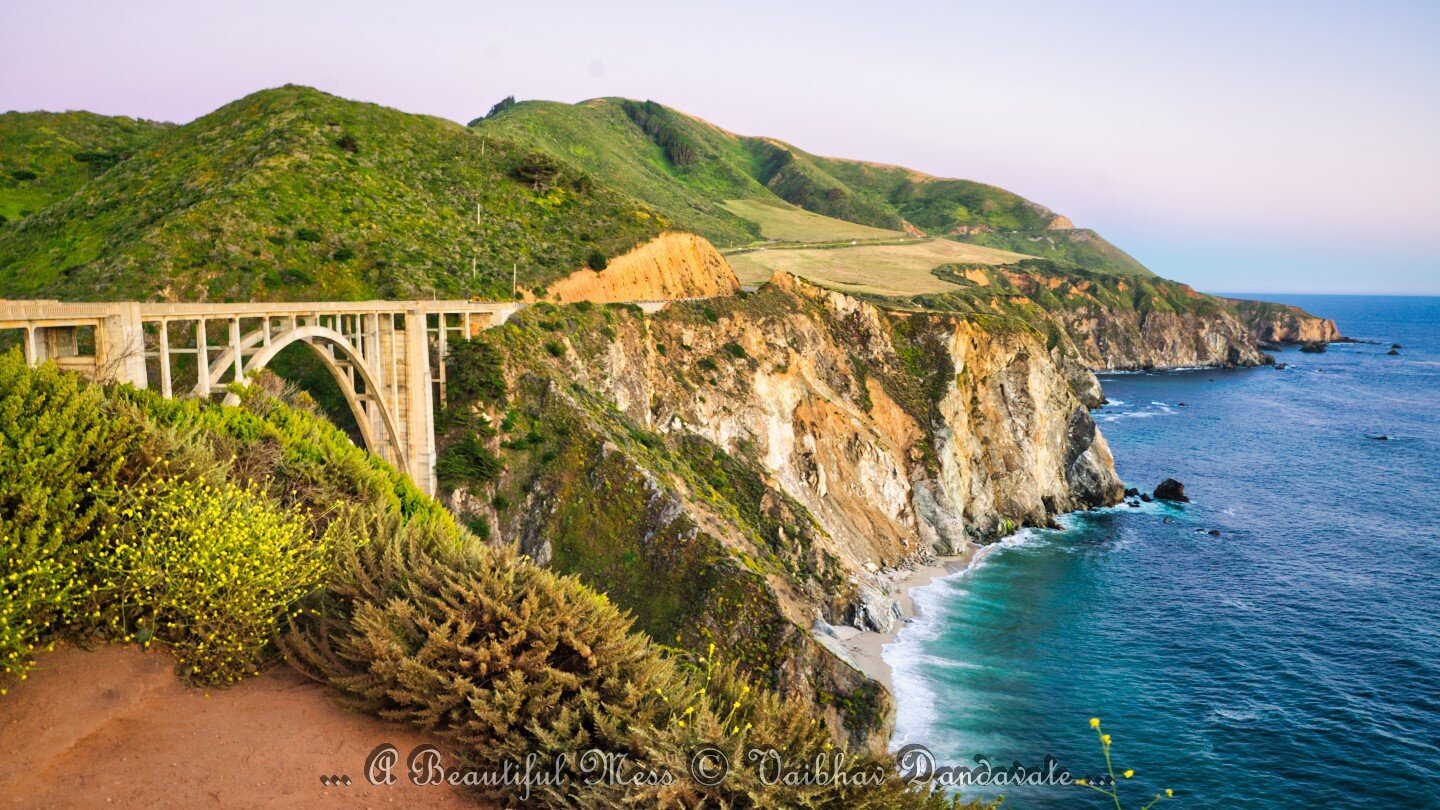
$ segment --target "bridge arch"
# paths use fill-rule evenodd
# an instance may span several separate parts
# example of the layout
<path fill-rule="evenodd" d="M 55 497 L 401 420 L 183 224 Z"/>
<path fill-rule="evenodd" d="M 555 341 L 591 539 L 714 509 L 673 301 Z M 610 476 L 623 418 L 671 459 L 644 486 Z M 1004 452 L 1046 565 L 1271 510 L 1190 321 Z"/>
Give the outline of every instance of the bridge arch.
<path fill-rule="evenodd" d="M 406 456 L 404 444 L 395 415 L 383 396 L 383 389 L 363 355 L 347 337 L 334 329 L 317 325 L 305 325 L 271 335 L 269 342 L 246 360 L 244 368 L 247 374 L 265 368 L 282 350 L 298 342 L 309 346 L 336 381 L 359 427 L 367 448 L 376 453 L 394 460 L 404 460 Z M 212 373 L 218 379 L 228 364 L 218 358 Z M 228 393 L 224 401 L 229 405 L 240 404 L 235 393 Z M 356 389 L 351 371 L 364 383 L 364 393 Z M 377 428 L 383 432 L 383 442 L 377 434 Z M 374 408 L 373 414 L 366 406 L 368 402 Z"/>
<path fill-rule="evenodd" d="M 445 404 L 447 341 L 504 323 L 524 303 L 443 300 L 225 303 L 0 301 L 0 330 L 21 330 L 28 365 L 49 361 L 97 379 L 156 389 L 166 398 L 187 393 L 208 399 L 230 379 L 244 385 L 248 371 L 267 367 L 282 350 L 302 342 L 322 361 L 346 400 L 366 446 L 402 468 L 425 493 L 435 493 L 434 404 Z M 193 390 L 179 380 L 193 369 L 197 375 Z"/>

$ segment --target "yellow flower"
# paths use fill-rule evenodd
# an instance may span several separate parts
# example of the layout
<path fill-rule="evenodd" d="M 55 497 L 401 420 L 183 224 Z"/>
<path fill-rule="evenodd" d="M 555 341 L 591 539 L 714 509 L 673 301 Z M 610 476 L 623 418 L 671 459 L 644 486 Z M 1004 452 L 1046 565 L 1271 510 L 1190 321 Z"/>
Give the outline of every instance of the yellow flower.
<path fill-rule="evenodd" d="M 1098 728 L 1100 724 L 1100 719 L 1097 717 L 1091 717 L 1089 723 L 1091 728 Z"/>
<path fill-rule="evenodd" d="M 1135 771 L 1132 769 L 1126 769 L 1123 773 L 1124 778 L 1128 779 L 1133 777 Z"/>
<path fill-rule="evenodd" d="M 1108 734 L 1102 734 L 1101 739 L 1102 743 L 1107 746 L 1111 744 L 1111 736 Z"/>
<path fill-rule="evenodd" d="M 1173 797 L 1173 790 L 1168 788 L 1165 788 L 1165 793 L 1167 797 Z"/>

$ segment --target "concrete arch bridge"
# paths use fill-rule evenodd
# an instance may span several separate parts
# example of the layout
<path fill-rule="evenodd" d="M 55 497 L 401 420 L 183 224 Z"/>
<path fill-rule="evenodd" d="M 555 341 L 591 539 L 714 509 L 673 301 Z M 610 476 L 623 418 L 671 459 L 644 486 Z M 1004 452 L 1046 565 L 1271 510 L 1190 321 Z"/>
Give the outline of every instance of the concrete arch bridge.
<path fill-rule="evenodd" d="M 367 448 L 407 472 L 426 493 L 435 493 L 434 406 L 445 401 L 447 342 L 503 323 L 525 304 L 463 301 L 391 301 L 211 304 L 141 303 L 82 303 L 0 300 L 0 330 L 21 330 L 26 361 L 32 365 L 48 360 L 100 380 L 126 382 L 142 388 L 156 388 L 166 397 L 191 394 L 207 398 L 224 393 L 229 382 L 245 383 L 247 373 L 266 367 L 283 349 L 297 343 L 309 347 L 336 380 L 357 422 Z"/>

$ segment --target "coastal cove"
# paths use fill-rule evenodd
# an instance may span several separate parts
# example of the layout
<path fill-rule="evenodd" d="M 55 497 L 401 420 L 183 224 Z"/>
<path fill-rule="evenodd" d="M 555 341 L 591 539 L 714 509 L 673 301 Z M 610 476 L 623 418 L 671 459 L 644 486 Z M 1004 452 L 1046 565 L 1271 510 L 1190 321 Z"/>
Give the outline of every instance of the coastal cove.
<path fill-rule="evenodd" d="M 1434 417 L 1440 397 L 1440 298 L 1289 295 L 1280 299 L 1337 321 L 1345 334 L 1367 342 L 1331 345 L 1323 355 L 1288 349 L 1275 356 L 1286 367 L 1101 375 L 1108 403 L 1094 412 L 1126 484 L 1146 491 L 1169 475 L 1184 481 L 1193 503 L 1113 507 L 1065 516 L 1060 531 L 1024 530 L 980 554 L 979 565 L 949 562 L 956 573 L 917 571 L 905 599 L 917 610 L 893 641 L 862 637 L 849 642 L 857 663 L 867 666 L 866 650 L 881 648 L 899 710 L 892 748 L 923 743 L 945 764 L 1039 764 L 1048 753 L 1077 775 L 1104 768 L 1088 718 L 1100 715 L 1113 737 L 1117 768 L 1137 769 L 1121 793 L 1138 806 L 1163 787 L 1201 806 L 1291 807 L 1435 806 L 1440 792 L 1426 770 L 1436 757 L 1440 715 L 1440 642 L 1433 608 L 1440 600 L 1440 512 L 1434 504 L 1440 436 Z M 1017 807 L 1110 806 L 1098 793 L 1049 787 L 1000 791 Z"/>

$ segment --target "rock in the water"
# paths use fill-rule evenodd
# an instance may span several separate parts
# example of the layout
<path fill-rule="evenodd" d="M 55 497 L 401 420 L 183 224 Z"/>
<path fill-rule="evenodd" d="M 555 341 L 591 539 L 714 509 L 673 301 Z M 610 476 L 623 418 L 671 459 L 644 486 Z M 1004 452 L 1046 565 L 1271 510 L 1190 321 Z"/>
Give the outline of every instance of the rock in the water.
<path fill-rule="evenodd" d="M 1382 434 L 1377 435 L 1367 435 L 1367 438 L 1378 441 L 1388 441 L 1389 439 L 1388 435 Z"/>
<path fill-rule="evenodd" d="M 1276 371 L 1280 370 L 1284 370 L 1289 367 L 1287 363 L 1277 363 L 1274 367 Z"/>
<path fill-rule="evenodd" d="M 1177 403 L 1177 407 L 1189 407 L 1187 403 L 1182 401 Z"/>
<path fill-rule="evenodd" d="M 1148 493 L 1143 493 L 1139 495 L 1141 501 L 1149 503 L 1149 502 L 1153 502 L 1154 499 L 1153 496 Z"/>
<path fill-rule="evenodd" d="M 1167 478 L 1158 485 L 1153 493 L 1153 499 L 1176 502 L 1189 502 L 1190 500 L 1185 494 L 1183 484 L 1172 478 Z"/>
<path fill-rule="evenodd" d="M 1221 532 L 1217 529 L 1211 529 L 1206 533 L 1212 536 L 1220 536 Z"/>
<path fill-rule="evenodd" d="M 1169 524 L 1174 522 L 1173 518 L 1169 516 L 1165 516 L 1163 519 L 1163 523 Z"/>
<path fill-rule="evenodd" d="M 1126 489 L 1123 494 L 1125 498 L 1129 498 L 1136 497 L 1140 495 L 1138 488 L 1131 487 Z"/>
<path fill-rule="evenodd" d="M 1397 350 L 1403 348 L 1401 344 L 1397 342 L 1392 344 L 1390 348 L 1393 350 Z"/>
<path fill-rule="evenodd" d="M 1310 353 L 1324 353 L 1328 350 L 1326 344 L 1322 342 L 1307 342 L 1302 345 L 1300 349 L 1301 352 Z"/>
<path fill-rule="evenodd" d="M 1141 504 L 1137 501 L 1130 501 L 1126 504 L 1132 508 L 1138 508 Z"/>
<path fill-rule="evenodd" d="M 1396 349 L 1392 348 L 1387 353 L 1387 355 L 1396 356 L 1401 353 Z"/>

